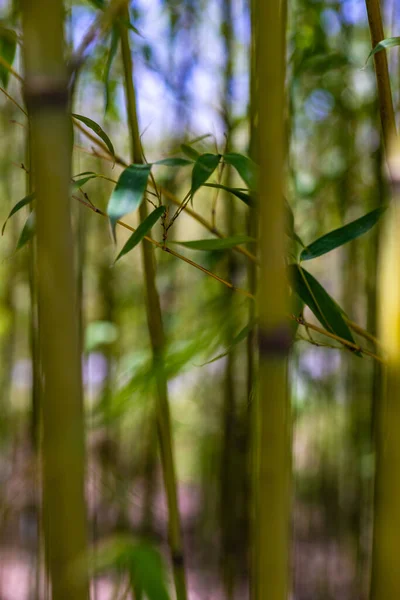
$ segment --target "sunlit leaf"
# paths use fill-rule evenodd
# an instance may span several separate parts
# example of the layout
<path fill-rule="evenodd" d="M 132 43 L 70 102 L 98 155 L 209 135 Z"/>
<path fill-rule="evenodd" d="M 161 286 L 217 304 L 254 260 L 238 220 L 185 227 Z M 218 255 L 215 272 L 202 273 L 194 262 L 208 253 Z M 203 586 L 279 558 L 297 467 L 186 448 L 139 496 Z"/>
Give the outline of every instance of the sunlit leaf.
<path fill-rule="evenodd" d="M 151 165 L 145 164 L 136 165 L 132 164 L 125 169 L 121 174 L 117 183 L 112 193 L 107 209 L 107 213 L 110 219 L 113 234 L 115 237 L 115 228 L 117 221 L 127 214 L 136 210 L 142 202 L 146 188 L 148 179 L 151 169 Z"/>
<path fill-rule="evenodd" d="M 91 352 L 100 346 L 107 345 L 114 343 L 118 337 L 118 331 L 114 323 L 107 321 L 95 321 L 86 326 L 85 337 L 85 352 Z"/>
<path fill-rule="evenodd" d="M 343 317 L 342 313 L 337 304 L 315 278 L 298 264 L 288 266 L 290 281 L 293 289 L 311 310 L 323 326 L 325 328 L 332 333 L 352 343 L 355 343 L 352 334 Z"/>
<path fill-rule="evenodd" d="M 11 210 L 6 220 L 3 225 L 2 230 L 2 236 L 4 233 L 4 231 L 8 221 L 11 217 L 24 207 L 31 203 L 35 197 L 35 193 L 31 193 L 25 197 L 15 204 L 13 208 Z"/>
<path fill-rule="evenodd" d="M 191 189 L 190 193 L 192 198 L 196 192 L 209 178 L 213 173 L 217 167 L 220 161 L 220 155 L 206 153 L 199 156 L 196 161 L 193 167 Z"/>
<path fill-rule="evenodd" d="M 253 190 L 257 190 L 257 178 L 258 168 L 256 164 L 248 157 L 238 153 L 228 153 L 223 155 L 223 159 L 225 163 L 229 164 L 234 167 L 249 189 Z"/>
<path fill-rule="evenodd" d="M 254 238 L 244 235 L 231 236 L 233 237 L 208 239 L 189 241 L 174 241 L 169 243 L 175 244 L 196 250 L 210 251 L 215 250 L 224 250 L 233 248 L 238 245 L 247 243 L 254 242 Z"/>
<path fill-rule="evenodd" d="M 89 118 L 84 116 L 73 113 L 72 116 L 76 119 L 82 122 L 98 136 L 106 145 L 111 155 L 115 158 L 115 153 L 114 148 L 109 138 L 102 128 L 96 122 Z"/>
<path fill-rule="evenodd" d="M 162 216 L 165 212 L 166 208 L 165 206 L 160 206 L 147 216 L 147 217 L 138 227 L 135 232 L 134 231 L 123 247 L 116 259 L 116 261 L 126 254 L 141 242 L 146 235 L 156 223 Z"/>
<path fill-rule="evenodd" d="M 385 49 L 400 45 L 400 37 L 390 37 L 392 38 L 387 38 L 379 42 L 371 51 L 368 56 L 365 64 L 367 64 L 370 58 L 377 53 Z"/>
<path fill-rule="evenodd" d="M 299 258 L 304 261 L 318 257 L 359 237 L 371 229 L 378 221 L 386 209 L 385 206 L 374 210 L 344 226 L 333 231 L 319 238 L 304 248 Z"/>
<path fill-rule="evenodd" d="M 16 54 L 17 38 L 16 34 L 14 31 L 0 26 L 0 55 L 6 62 L 11 68 Z M 4 64 L 0 63 L 0 81 L 4 88 L 7 88 L 10 72 L 8 68 Z"/>
<path fill-rule="evenodd" d="M 32 240 L 35 234 L 36 228 L 36 216 L 33 210 L 29 215 L 24 225 L 17 243 L 16 250 L 17 251 L 24 247 L 28 242 Z"/>
<path fill-rule="evenodd" d="M 78 179 L 73 180 L 72 186 L 72 190 L 76 190 L 84 185 L 89 181 L 98 177 L 97 173 L 91 172 L 85 172 L 87 173 L 82 173 L 76 176 L 80 178 Z"/>

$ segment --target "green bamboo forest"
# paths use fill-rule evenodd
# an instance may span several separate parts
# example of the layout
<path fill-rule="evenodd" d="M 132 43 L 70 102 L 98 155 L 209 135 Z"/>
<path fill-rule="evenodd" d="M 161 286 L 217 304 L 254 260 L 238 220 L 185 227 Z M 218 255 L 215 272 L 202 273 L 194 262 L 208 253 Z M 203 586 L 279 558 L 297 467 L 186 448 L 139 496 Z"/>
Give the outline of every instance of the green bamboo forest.
<path fill-rule="evenodd" d="M 0 222 L 0 600 L 400 600 L 400 303 L 400 143 L 396 137 L 400 110 L 400 6 L 395 0 L 0 0 Z"/>

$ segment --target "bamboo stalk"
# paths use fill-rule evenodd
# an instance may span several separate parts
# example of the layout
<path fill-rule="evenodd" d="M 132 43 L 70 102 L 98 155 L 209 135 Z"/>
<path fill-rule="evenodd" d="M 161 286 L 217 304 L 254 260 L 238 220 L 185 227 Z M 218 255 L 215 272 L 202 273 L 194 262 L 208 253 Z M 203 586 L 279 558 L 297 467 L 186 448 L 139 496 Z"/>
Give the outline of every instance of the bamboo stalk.
<path fill-rule="evenodd" d="M 374 507 L 373 549 L 372 556 L 371 600 L 386 598 L 390 600 L 400 597 L 400 573 L 397 563 L 398 536 L 400 529 L 400 448 L 398 437 L 400 426 L 400 271 L 399 266 L 400 244 L 400 149 L 397 144 L 389 155 L 393 200 L 385 220 L 385 234 L 382 238 L 382 247 L 380 261 L 380 299 L 378 311 L 381 338 L 387 354 L 387 365 L 383 372 L 381 403 L 377 416 L 376 445 L 376 473 Z"/>
<path fill-rule="evenodd" d="M 257 141 L 260 170 L 259 192 L 260 252 L 260 266 L 258 286 L 258 302 L 259 324 L 258 340 L 259 356 L 259 392 L 257 397 L 255 488 L 255 563 L 253 587 L 253 598 L 257 600 L 286 600 L 289 590 L 290 475 L 291 468 L 290 423 L 290 407 L 287 389 L 287 360 L 290 344 L 290 337 L 285 317 L 288 311 L 288 285 L 284 260 L 285 246 L 283 192 L 284 121 L 283 117 L 284 91 L 283 20 L 281 3 L 277 0 L 268 2 L 258 0 L 255 4 L 255 18 L 262 36 L 256 36 L 256 100 L 258 116 L 258 128 Z"/>
<path fill-rule="evenodd" d="M 41 441 L 42 483 L 46 570 L 51 582 L 53 600 L 88 600 L 88 583 L 85 575 L 77 576 L 73 569 L 77 561 L 84 557 L 86 549 L 86 511 L 84 495 L 84 429 L 79 338 L 77 322 L 76 290 L 74 274 L 73 242 L 70 218 L 69 190 L 70 186 L 72 141 L 68 102 L 67 75 L 64 60 L 63 19 L 63 3 L 59 0 L 43 0 L 37 2 L 23 1 L 23 17 L 25 79 L 25 98 L 29 113 L 32 137 L 32 164 L 36 193 L 38 298 L 42 379 L 41 416 L 42 420 Z"/>
<path fill-rule="evenodd" d="M 382 50 L 374 55 L 375 70 L 377 83 L 380 117 L 385 148 L 387 149 L 392 136 L 396 133 L 396 125 L 390 81 L 386 50 Z M 380 0 L 365 0 L 366 4 L 372 45 L 372 49 L 385 38 L 384 33 L 380 5 Z"/>
<path fill-rule="evenodd" d="M 169 539 L 176 595 L 177 600 L 186 600 L 187 596 L 182 535 L 178 501 L 176 470 L 173 452 L 172 428 L 169 407 L 167 382 L 164 359 L 165 343 L 160 301 L 156 284 L 155 258 L 153 248 L 147 241 L 143 241 L 142 248 L 146 294 L 147 300 L 146 304 L 148 327 L 154 362 L 157 374 L 157 395 L 156 399 L 158 432 L 160 451 L 168 508 L 169 530 Z M 128 31 L 125 25 L 120 25 L 122 59 L 124 72 L 126 100 L 130 134 L 132 161 L 141 164 L 143 160 L 137 115 L 135 89 L 133 79 L 133 66 Z M 139 210 L 141 222 L 145 220 L 148 214 L 146 202 L 142 202 Z M 127 19 L 128 13 L 127 9 L 123 14 Z"/>

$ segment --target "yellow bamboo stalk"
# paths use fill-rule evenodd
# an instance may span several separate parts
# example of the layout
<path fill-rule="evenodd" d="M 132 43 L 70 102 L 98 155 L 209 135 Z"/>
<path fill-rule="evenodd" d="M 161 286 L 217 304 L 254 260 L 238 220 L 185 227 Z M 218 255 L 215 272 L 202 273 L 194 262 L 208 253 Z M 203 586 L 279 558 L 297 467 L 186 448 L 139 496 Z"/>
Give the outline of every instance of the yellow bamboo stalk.
<path fill-rule="evenodd" d="M 173 449 L 172 429 L 169 406 L 167 382 L 164 359 L 165 341 L 160 301 L 156 283 L 155 257 L 152 244 L 145 239 L 142 244 L 142 252 L 146 293 L 146 304 L 148 327 L 154 363 L 156 370 L 157 393 L 156 398 L 158 434 L 165 489 L 167 498 L 168 512 L 169 540 L 176 595 L 177 600 L 187 600 L 183 545 L 178 499 L 176 470 Z M 131 143 L 132 160 L 136 163 L 143 163 L 143 157 L 140 138 L 136 105 L 135 89 L 133 79 L 133 66 L 127 27 L 121 24 L 120 29 L 122 59 L 124 71 L 125 91 Z M 148 214 L 146 202 L 142 202 L 139 210 L 141 222 L 145 220 Z M 123 16 L 128 17 L 127 10 Z"/>
<path fill-rule="evenodd" d="M 284 52 L 282 4 L 277 0 L 258 0 L 255 4 L 255 17 L 260 35 L 256 36 L 255 66 L 257 79 L 255 87 L 258 121 L 257 144 L 260 167 L 259 196 L 259 217 L 260 229 L 259 244 L 260 266 L 258 288 L 259 331 L 258 336 L 259 358 L 259 390 L 257 402 L 256 437 L 255 527 L 256 535 L 253 598 L 257 600 L 287 600 L 289 588 L 289 545 L 291 448 L 290 443 L 290 408 L 287 390 L 287 358 L 291 341 L 285 316 L 288 312 L 288 285 L 285 266 L 285 238 L 283 192 L 284 122 L 283 118 L 284 96 Z"/>
<path fill-rule="evenodd" d="M 378 315 L 381 339 L 387 354 L 387 363 L 382 375 L 383 385 L 376 429 L 376 470 L 371 589 L 370 600 L 379 600 L 383 598 L 393 600 L 400 597 L 400 571 L 398 567 L 398 552 L 400 525 L 400 445 L 399 441 L 400 421 L 400 266 L 399 262 L 400 252 L 400 148 L 398 144 L 389 151 L 389 162 L 393 195 L 393 200 L 385 219 L 380 262 L 379 299 Z"/>
<path fill-rule="evenodd" d="M 32 164 L 36 194 L 38 299 L 42 380 L 41 415 L 41 448 L 43 511 L 46 567 L 54 600 L 88 600 L 88 584 L 86 576 L 74 574 L 74 564 L 83 558 L 86 550 L 86 512 L 84 496 L 84 429 L 77 303 L 74 272 L 73 240 L 71 227 L 69 194 L 71 171 L 72 130 L 69 114 L 66 66 L 64 62 L 63 21 L 64 14 L 63 3 L 59 0 L 42 0 L 38 2 L 24 0 L 22 4 L 24 47 L 25 81 L 24 93 L 30 119 L 32 142 Z"/>

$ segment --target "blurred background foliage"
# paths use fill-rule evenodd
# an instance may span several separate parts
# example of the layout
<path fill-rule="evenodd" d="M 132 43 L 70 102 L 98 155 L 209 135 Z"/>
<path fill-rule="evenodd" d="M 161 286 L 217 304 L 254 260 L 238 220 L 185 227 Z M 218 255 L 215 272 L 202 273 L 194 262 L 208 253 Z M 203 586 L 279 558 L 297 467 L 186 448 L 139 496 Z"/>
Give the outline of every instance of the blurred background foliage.
<path fill-rule="evenodd" d="M 169 254 L 157 250 L 158 282 L 167 342 L 166 359 L 190 593 L 190 598 L 246 598 L 248 570 L 248 446 L 249 404 L 246 344 L 244 340 L 219 360 L 208 362 L 228 349 L 236 335 L 249 323 L 249 300 Z M 166 510 L 153 425 L 154 374 L 148 337 L 141 261 L 138 248 L 113 264 L 129 233 L 118 227 L 115 248 L 107 220 L 75 201 L 73 211 L 84 338 L 83 367 L 87 425 L 88 469 L 87 489 L 91 539 L 100 543 L 114 533 L 133 533 L 166 552 Z M 367 598 L 370 559 L 373 464 L 372 439 L 379 373 L 374 360 L 324 346 L 325 340 L 314 333 L 312 339 L 294 343 L 289 366 L 294 431 L 293 598 L 300 600 Z M 382 172 L 382 150 L 373 65 L 366 62 L 371 46 L 365 7 L 360 0 L 294 0 L 289 3 L 287 59 L 288 71 L 287 145 L 288 159 L 287 197 L 295 216 L 296 231 L 305 243 L 378 207 L 388 196 Z M 142 0 L 131 3 L 130 16 L 136 32 L 131 32 L 142 144 L 149 163 L 181 152 L 181 144 L 189 144 L 201 152 L 249 152 L 249 51 L 251 41 L 249 7 L 245 0 Z M 0 597 L 6 599 L 44 598 L 38 531 L 38 491 L 35 481 L 32 400 L 34 393 L 32 286 L 30 244 L 15 251 L 29 208 L 22 209 L 10 221 L 1 240 L 0 283 L 0 516 Z M 99 122 L 113 144 L 117 155 L 128 161 L 129 152 L 121 59 L 114 30 L 93 48 L 80 76 L 73 111 Z M 375 334 L 377 229 L 364 237 L 313 261 L 310 269 L 353 320 Z M 15 203 L 26 195 L 25 116 L 7 96 L 1 93 L 0 216 L 3 223 Z M 107 178 L 93 178 L 84 187 L 87 201 L 104 211 L 122 167 L 100 157 L 97 146 L 75 128 L 73 173 L 96 172 Z M 247 234 L 248 208 L 236 198 L 204 186 L 196 195 L 192 209 L 211 222 L 228 235 Z M 197 252 L 183 248 L 181 253 L 239 287 L 247 288 L 247 257 L 230 251 Z M 66 2 L 66 33 L 70 51 L 78 46 L 102 2 L 94 1 Z M 191 186 L 188 169 L 155 168 L 156 181 L 180 199 Z M 168 239 L 187 240 L 211 237 L 201 224 L 183 212 L 172 229 Z M 92 598 L 112 598 L 116 588 L 126 586 L 125 579 L 107 571 L 92 580 Z M 18 3 L 0 2 L 1 26 L 20 33 Z M 19 80 L 1 70 L 1 85 L 16 102 L 23 104 Z M 396 107 L 400 101 L 398 49 L 388 51 Z M 391 0 L 384 7 L 388 36 L 398 29 L 399 7 Z M 227 186 L 243 186 L 233 169 L 220 174 Z M 22 73 L 19 42 L 12 67 Z M 157 574 L 159 567 L 151 546 L 145 548 Z M 137 227 L 137 213 L 123 219 Z M 157 224 L 152 237 L 161 240 L 162 230 Z M 123 540 L 112 552 L 127 552 Z"/>

